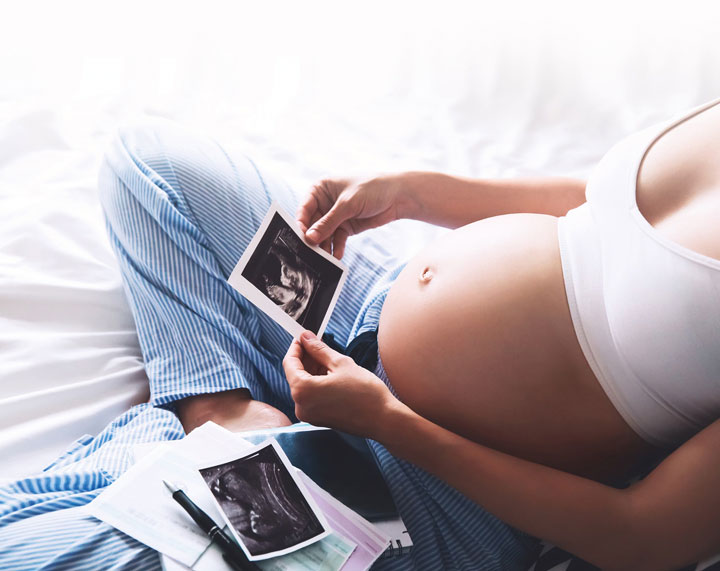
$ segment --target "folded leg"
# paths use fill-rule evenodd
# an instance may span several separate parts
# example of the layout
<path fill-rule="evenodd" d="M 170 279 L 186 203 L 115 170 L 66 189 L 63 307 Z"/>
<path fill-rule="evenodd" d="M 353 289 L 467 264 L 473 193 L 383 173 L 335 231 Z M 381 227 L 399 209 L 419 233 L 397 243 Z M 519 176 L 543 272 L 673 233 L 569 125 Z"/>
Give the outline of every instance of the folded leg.
<path fill-rule="evenodd" d="M 157 553 L 108 525 L 84 513 L 83 508 L 130 465 L 132 445 L 139 443 L 182 438 L 184 433 L 179 421 L 172 412 L 142 403 L 117 418 L 95 437 L 87 436 L 81 438 L 53 463 L 40 473 L 0 484 L 0 569 L 129 569 L 152 569 L 160 567 Z"/>
<path fill-rule="evenodd" d="M 71 509 L 88 503 L 131 465 L 131 446 L 137 443 L 181 438 L 185 432 L 173 410 L 173 402 L 188 396 L 247 387 L 254 398 L 271 404 L 293 418 L 293 406 L 280 364 L 290 341 L 289 335 L 232 289 L 226 280 L 274 199 L 293 214 L 297 198 L 287 185 L 257 168 L 251 159 L 239 154 L 230 155 L 212 140 L 192 134 L 167 121 L 158 121 L 121 131 L 112 144 L 100 173 L 100 194 L 111 242 L 118 258 L 126 292 L 135 320 L 151 387 L 151 402 L 135 407 L 112 422 L 100 435 L 83 437 L 41 473 L 0 485 L 0 568 L 150 568 L 158 566 L 157 554 L 93 518 L 79 518 Z M 390 250 L 368 235 L 351 241 L 344 257 L 350 273 L 328 327 L 343 344 L 363 325 L 374 290 L 386 288 L 398 262 Z M 42 535 L 48 525 L 59 530 L 55 541 Z M 104 549 L 107 559 L 100 565 L 96 564 Z"/>
<path fill-rule="evenodd" d="M 254 399 L 269 403 L 293 418 L 293 406 L 280 363 L 289 345 L 290 336 L 225 282 L 255 233 L 273 200 L 291 213 L 296 211 L 297 197 L 287 184 L 259 169 L 251 159 L 239 154 L 230 155 L 212 139 L 195 135 L 167 121 L 158 121 L 121 132 L 112 145 L 100 176 L 100 195 L 107 220 L 110 237 L 122 270 L 124 282 L 135 320 L 151 388 L 151 403 L 164 407 L 176 400 L 193 395 L 242 388 L 250 390 Z M 351 242 L 344 260 L 351 270 L 328 328 L 342 343 L 348 340 L 363 303 L 375 285 L 398 262 L 388 249 L 368 237 Z"/>
<path fill-rule="evenodd" d="M 28 571 L 55 570 L 80 571 L 85 570 L 140 571 L 160 569 L 158 553 L 108 525 L 84 513 L 81 508 L 67 508 L 20 521 L 6 528 L 0 536 L 0 569 L 11 569 L 15 571 Z"/>

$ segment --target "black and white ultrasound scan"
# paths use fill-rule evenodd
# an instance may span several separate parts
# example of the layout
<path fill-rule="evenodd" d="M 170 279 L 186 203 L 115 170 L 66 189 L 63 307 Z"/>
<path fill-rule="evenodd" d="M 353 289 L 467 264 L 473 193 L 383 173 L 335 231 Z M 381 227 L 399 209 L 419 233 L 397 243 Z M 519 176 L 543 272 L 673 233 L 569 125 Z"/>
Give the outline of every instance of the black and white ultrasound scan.
<path fill-rule="evenodd" d="M 320 248 L 306 243 L 294 220 L 273 203 L 260 227 L 233 271 L 228 281 L 235 289 L 295 337 L 307 329 L 319 336 L 323 333 L 344 283 L 346 272 L 345 266 L 335 258 Z"/>
<path fill-rule="evenodd" d="M 290 553 L 324 538 L 330 533 L 326 520 L 279 446 L 274 440 L 268 440 L 237 457 L 222 463 L 199 469 L 234 536 L 250 560 L 261 560 Z"/>

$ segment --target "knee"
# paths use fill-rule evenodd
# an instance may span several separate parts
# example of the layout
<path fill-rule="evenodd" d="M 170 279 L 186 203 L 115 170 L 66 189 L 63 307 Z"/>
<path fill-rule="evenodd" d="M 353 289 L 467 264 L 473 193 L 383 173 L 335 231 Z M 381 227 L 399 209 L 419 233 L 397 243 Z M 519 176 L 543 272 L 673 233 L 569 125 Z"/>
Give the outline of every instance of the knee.
<path fill-rule="evenodd" d="M 139 210 L 145 210 L 159 219 L 167 208 L 180 210 L 184 214 L 188 213 L 183 195 L 184 187 L 195 188 L 194 184 L 187 184 L 188 179 L 196 176 L 195 171 L 212 166 L 201 167 L 207 154 L 207 143 L 203 138 L 188 134 L 185 129 L 166 119 L 145 119 L 120 128 L 113 137 L 104 157 L 98 180 L 98 190 L 101 203 L 109 220 L 113 223 Z"/>
<path fill-rule="evenodd" d="M 162 154 L 161 142 L 165 137 L 160 134 L 169 127 L 162 122 L 154 120 L 147 120 L 122 127 L 116 131 L 104 155 L 99 178 L 99 188 L 101 195 L 108 195 L 122 189 L 123 186 L 132 187 L 134 179 L 140 180 L 150 172 L 152 159 Z"/>
<path fill-rule="evenodd" d="M 151 118 L 129 124 L 118 129 L 113 137 L 104 157 L 104 164 L 114 176 L 124 181 L 132 180 L 133 175 L 147 176 L 161 168 L 171 160 L 175 151 L 173 142 L 182 134 L 182 129 L 171 121 Z"/>
<path fill-rule="evenodd" d="M 190 130 L 170 120 L 159 118 L 148 118 L 121 127 L 114 136 L 106 152 L 100 177 L 100 193 L 117 192 L 119 181 L 134 194 L 147 198 L 147 194 L 166 197 L 174 206 L 182 209 L 185 201 L 182 195 L 203 194 L 207 186 L 207 180 L 216 184 L 230 184 L 234 170 L 229 163 L 228 157 L 213 139 Z"/>

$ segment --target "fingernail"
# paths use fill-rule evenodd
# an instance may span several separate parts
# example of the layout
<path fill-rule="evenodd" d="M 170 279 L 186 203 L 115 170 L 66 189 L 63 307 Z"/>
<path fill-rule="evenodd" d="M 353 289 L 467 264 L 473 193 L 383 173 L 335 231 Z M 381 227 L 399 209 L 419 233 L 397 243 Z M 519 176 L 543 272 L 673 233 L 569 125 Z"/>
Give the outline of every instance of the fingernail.
<path fill-rule="evenodd" d="M 306 340 L 312 340 L 316 338 L 314 334 L 310 331 L 305 330 L 301 335 L 302 338 Z"/>
<path fill-rule="evenodd" d="M 311 239 L 316 240 L 319 238 L 319 233 L 316 229 L 312 228 L 307 232 L 306 237 L 307 237 Z"/>

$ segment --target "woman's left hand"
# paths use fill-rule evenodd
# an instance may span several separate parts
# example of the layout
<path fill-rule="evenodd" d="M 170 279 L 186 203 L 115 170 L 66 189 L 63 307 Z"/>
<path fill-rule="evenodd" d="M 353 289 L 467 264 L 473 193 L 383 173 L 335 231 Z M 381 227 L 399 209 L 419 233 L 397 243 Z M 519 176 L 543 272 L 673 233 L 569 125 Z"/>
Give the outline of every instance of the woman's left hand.
<path fill-rule="evenodd" d="M 380 440 L 385 420 L 401 404 L 378 377 L 366 369 L 357 365 L 351 358 L 333 350 L 309 331 L 305 331 L 298 339 L 294 339 L 283 361 L 283 365 L 295 404 L 295 413 L 298 419 L 315 425 L 331 427 L 348 433 Z"/>

